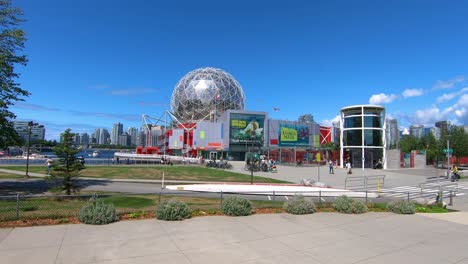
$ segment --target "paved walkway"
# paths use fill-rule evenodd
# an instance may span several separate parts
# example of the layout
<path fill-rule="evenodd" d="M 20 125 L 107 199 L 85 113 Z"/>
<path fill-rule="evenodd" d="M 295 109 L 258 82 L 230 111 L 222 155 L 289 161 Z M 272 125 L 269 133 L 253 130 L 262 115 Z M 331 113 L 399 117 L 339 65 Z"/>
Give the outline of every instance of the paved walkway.
<path fill-rule="evenodd" d="M 0 263 L 11 264 L 72 263 L 184 263 L 199 264 L 222 263 L 277 263 L 338 264 L 353 263 L 357 264 L 374 263 L 409 263 L 413 264 L 468 263 L 468 217 L 467 213 L 450 214 L 453 219 L 440 220 L 449 214 L 430 215 L 399 215 L 388 213 L 369 213 L 361 215 L 347 215 L 336 213 L 318 213 L 312 215 L 298 216 L 286 214 L 256 215 L 245 217 L 230 217 L 222 216 L 200 217 L 178 222 L 168 222 L 151 219 L 119 222 L 103 226 L 79 225 L 67 225 L 32 227 L 9 229 L 0 229 Z"/>
<path fill-rule="evenodd" d="M 361 215 L 347 215 L 335 213 L 320 213 L 303 216 L 284 214 L 256 215 L 245 217 L 228 217 L 222 216 L 200 217 L 178 222 L 167 222 L 154 219 L 119 222 L 105 226 L 75 225 L 65 225 L 0 229 L 0 264 L 21 263 L 159 263 L 304 263 L 312 264 L 317 263 L 409 263 L 413 264 L 448 263 L 468 263 L 468 239 L 468 212 L 458 212 L 447 214 L 431 214 L 399 215 L 388 213 L 369 213 Z M 439 172 L 428 170 L 411 170 L 375 171 L 385 173 L 390 181 L 396 185 L 401 182 L 406 185 L 421 181 Z M 313 172 L 319 168 L 279 166 L 278 174 L 264 173 L 254 173 L 258 175 L 298 182 L 303 178 L 315 178 Z M 321 168 L 321 177 L 325 183 L 339 187 L 347 176 L 343 169 L 339 169 L 332 175 L 325 173 L 327 168 Z M 458 197 L 455 209 L 468 210 L 468 200 L 463 195 L 460 201 Z M 353 175 L 363 175 L 368 172 L 355 170 Z M 242 170 L 238 165 L 233 170 Z"/>

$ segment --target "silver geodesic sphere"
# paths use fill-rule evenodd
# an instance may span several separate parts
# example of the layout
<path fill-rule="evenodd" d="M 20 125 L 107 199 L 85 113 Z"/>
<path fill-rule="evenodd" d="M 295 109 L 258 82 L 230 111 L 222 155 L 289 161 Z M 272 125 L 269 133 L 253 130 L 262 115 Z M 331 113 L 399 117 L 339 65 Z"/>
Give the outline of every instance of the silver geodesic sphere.
<path fill-rule="evenodd" d="M 208 119 L 215 114 L 218 116 L 229 109 L 240 110 L 244 109 L 245 96 L 241 86 L 230 74 L 220 69 L 207 67 L 194 70 L 186 74 L 177 84 L 174 89 L 171 99 L 171 108 L 176 117 L 185 122 L 197 121 L 204 119 Z"/>

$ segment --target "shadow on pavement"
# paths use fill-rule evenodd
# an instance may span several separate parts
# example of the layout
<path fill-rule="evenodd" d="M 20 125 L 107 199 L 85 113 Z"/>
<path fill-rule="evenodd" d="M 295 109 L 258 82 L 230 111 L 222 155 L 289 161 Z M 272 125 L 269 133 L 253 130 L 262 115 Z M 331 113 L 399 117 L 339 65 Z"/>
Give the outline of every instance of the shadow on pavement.
<path fill-rule="evenodd" d="M 42 194 L 46 194 L 50 188 L 54 187 L 56 183 L 42 179 L 16 180 L 18 179 L 6 179 L 4 180 L 0 180 L 0 196 L 9 196 L 19 194 L 29 195 Z M 77 179 L 77 185 L 82 189 L 92 185 L 107 185 L 109 181 L 101 181 L 103 180 L 95 181 L 83 180 Z"/>

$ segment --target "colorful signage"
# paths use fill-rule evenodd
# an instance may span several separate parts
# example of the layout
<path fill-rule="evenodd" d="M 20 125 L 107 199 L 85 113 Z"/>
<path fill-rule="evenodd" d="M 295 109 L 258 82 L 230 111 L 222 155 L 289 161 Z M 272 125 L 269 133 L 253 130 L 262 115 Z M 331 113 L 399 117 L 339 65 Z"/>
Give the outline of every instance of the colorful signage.
<path fill-rule="evenodd" d="M 238 145 L 249 144 L 262 145 L 264 138 L 264 131 L 265 115 L 245 114 L 231 113 L 230 118 L 230 138 L 229 140 L 230 144 Z"/>
<path fill-rule="evenodd" d="M 279 129 L 279 145 L 282 146 L 308 146 L 309 144 L 309 131 L 308 127 L 303 125 L 297 124 L 280 124 Z"/>

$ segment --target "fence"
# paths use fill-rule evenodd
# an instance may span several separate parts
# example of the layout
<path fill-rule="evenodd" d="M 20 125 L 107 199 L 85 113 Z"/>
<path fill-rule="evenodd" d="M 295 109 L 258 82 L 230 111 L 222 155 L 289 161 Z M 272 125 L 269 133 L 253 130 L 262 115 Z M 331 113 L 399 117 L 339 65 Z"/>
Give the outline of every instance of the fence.
<path fill-rule="evenodd" d="M 356 176 L 346 177 L 345 180 L 345 189 L 352 190 L 356 190 L 367 191 L 371 189 L 376 189 L 380 192 L 380 188 L 384 187 L 385 183 L 385 175 L 370 175 L 368 176 Z"/>
<path fill-rule="evenodd" d="M 310 196 L 316 204 L 321 205 L 333 202 L 336 197 L 340 194 L 317 191 L 318 192 L 277 192 L 273 191 L 253 194 L 239 193 L 209 193 L 183 192 L 169 191 L 165 190 L 158 193 L 148 194 L 100 194 L 60 196 L 44 195 L 30 195 L 0 196 L 0 221 L 24 220 L 39 219 L 58 219 L 72 217 L 76 217 L 81 207 L 90 199 L 98 196 L 106 202 L 113 203 L 119 215 L 141 215 L 154 213 L 160 203 L 168 199 L 175 197 L 187 203 L 191 210 L 201 215 L 210 214 L 220 210 L 221 203 L 226 197 L 241 195 L 251 201 L 254 208 L 282 208 L 284 202 L 294 195 L 299 195 Z M 375 203 L 389 201 L 388 197 L 372 197 L 372 192 L 364 191 L 359 199 L 367 203 Z M 387 195 L 398 194 L 402 196 L 397 199 L 406 199 L 410 201 L 416 198 L 419 194 L 407 192 L 383 192 Z M 449 198 L 452 205 L 454 193 L 450 192 L 441 194 L 443 198 Z M 437 194 L 432 192 L 425 193 L 435 199 Z"/>

